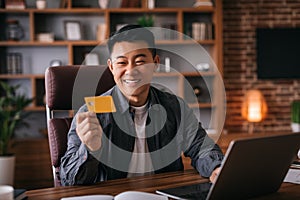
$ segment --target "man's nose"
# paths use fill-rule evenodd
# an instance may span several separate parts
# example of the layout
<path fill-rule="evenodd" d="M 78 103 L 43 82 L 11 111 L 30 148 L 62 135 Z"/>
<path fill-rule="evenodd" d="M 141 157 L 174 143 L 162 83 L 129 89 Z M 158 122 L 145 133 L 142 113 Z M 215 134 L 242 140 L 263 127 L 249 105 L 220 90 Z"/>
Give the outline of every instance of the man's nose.
<path fill-rule="evenodd" d="M 130 64 L 129 62 L 126 68 L 126 74 L 128 75 L 132 75 L 136 74 L 138 69 L 137 70 L 138 66 L 133 63 L 130 62 Z"/>
<path fill-rule="evenodd" d="M 134 62 L 128 62 L 127 69 L 128 70 L 133 70 L 136 66 Z"/>

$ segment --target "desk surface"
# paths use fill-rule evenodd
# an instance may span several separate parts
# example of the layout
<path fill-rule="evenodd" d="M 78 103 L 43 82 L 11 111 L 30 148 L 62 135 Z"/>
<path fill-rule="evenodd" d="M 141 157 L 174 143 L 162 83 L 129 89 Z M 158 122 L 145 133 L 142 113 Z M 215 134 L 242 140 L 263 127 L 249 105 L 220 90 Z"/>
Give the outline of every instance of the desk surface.
<path fill-rule="evenodd" d="M 197 183 L 205 182 L 209 180 L 203 178 L 194 170 L 187 170 L 183 172 L 173 172 L 140 177 L 121 179 L 109 181 L 104 182 L 90 186 L 74 186 L 51 188 L 42 189 L 27 191 L 28 200 L 44 200 L 55 200 L 59 199 L 63 197 L 74 196 L 86 195 L 99 194 L 104 194 L 115 195 L 124 191 L 132 190 L 150 192 L 154 193 L 158 189 L 163 189 L 171 187 L 175 187 L 185 185 Z M 278 200 L 283 199 L 287 199 L 291 200 L 296 199 L 300 199 L 300 185 L 293 184 L 287 183 L 283 183 L 280 189 L 277 193 L 272 194 L 256 199 L 274 199 Z"/>

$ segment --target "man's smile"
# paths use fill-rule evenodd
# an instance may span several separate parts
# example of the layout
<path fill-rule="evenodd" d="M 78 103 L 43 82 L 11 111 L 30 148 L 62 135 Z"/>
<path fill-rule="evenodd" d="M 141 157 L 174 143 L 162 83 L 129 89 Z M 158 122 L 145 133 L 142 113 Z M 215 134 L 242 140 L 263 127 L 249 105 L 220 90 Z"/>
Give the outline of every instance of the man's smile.
<path fill-rule="evenodd" d="M 141 82 L 141 79 L 123 79 L 123 82 L 128 85 L 130 86 L 134 86 L 138 83 Z"/>

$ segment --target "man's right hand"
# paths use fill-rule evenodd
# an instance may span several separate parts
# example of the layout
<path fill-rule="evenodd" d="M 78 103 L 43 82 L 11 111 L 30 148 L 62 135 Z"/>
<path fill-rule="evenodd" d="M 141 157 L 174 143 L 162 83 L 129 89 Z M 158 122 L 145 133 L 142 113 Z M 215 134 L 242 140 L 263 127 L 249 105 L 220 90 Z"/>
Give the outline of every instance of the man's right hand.
<path fill-rule="evenodd" d="M 78 113 L 76 117 L 76 131 L 81 141 L 92 151 L 96 151 L 100 149 L 101 147 L 101 140 L 103 131 L 101 126 L 97 118 L 96 113 L 92 112 L 84 112 L 82 113 Z"/>

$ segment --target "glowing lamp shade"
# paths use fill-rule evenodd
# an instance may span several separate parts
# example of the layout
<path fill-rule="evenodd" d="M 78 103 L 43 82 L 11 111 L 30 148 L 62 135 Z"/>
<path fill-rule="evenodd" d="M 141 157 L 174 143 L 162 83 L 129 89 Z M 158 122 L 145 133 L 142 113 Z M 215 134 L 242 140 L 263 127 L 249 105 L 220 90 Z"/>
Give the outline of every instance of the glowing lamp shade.
<path fill-rule="evenodd" d="M 267 111 L 267 105 L 265 100 L 262 94 L 259 90 L 251 90 L 246 93 L 246 94 L 242 104 L 242 115 L 247 121 L 252 122 L 260 122 L 265 118 Z"/>

